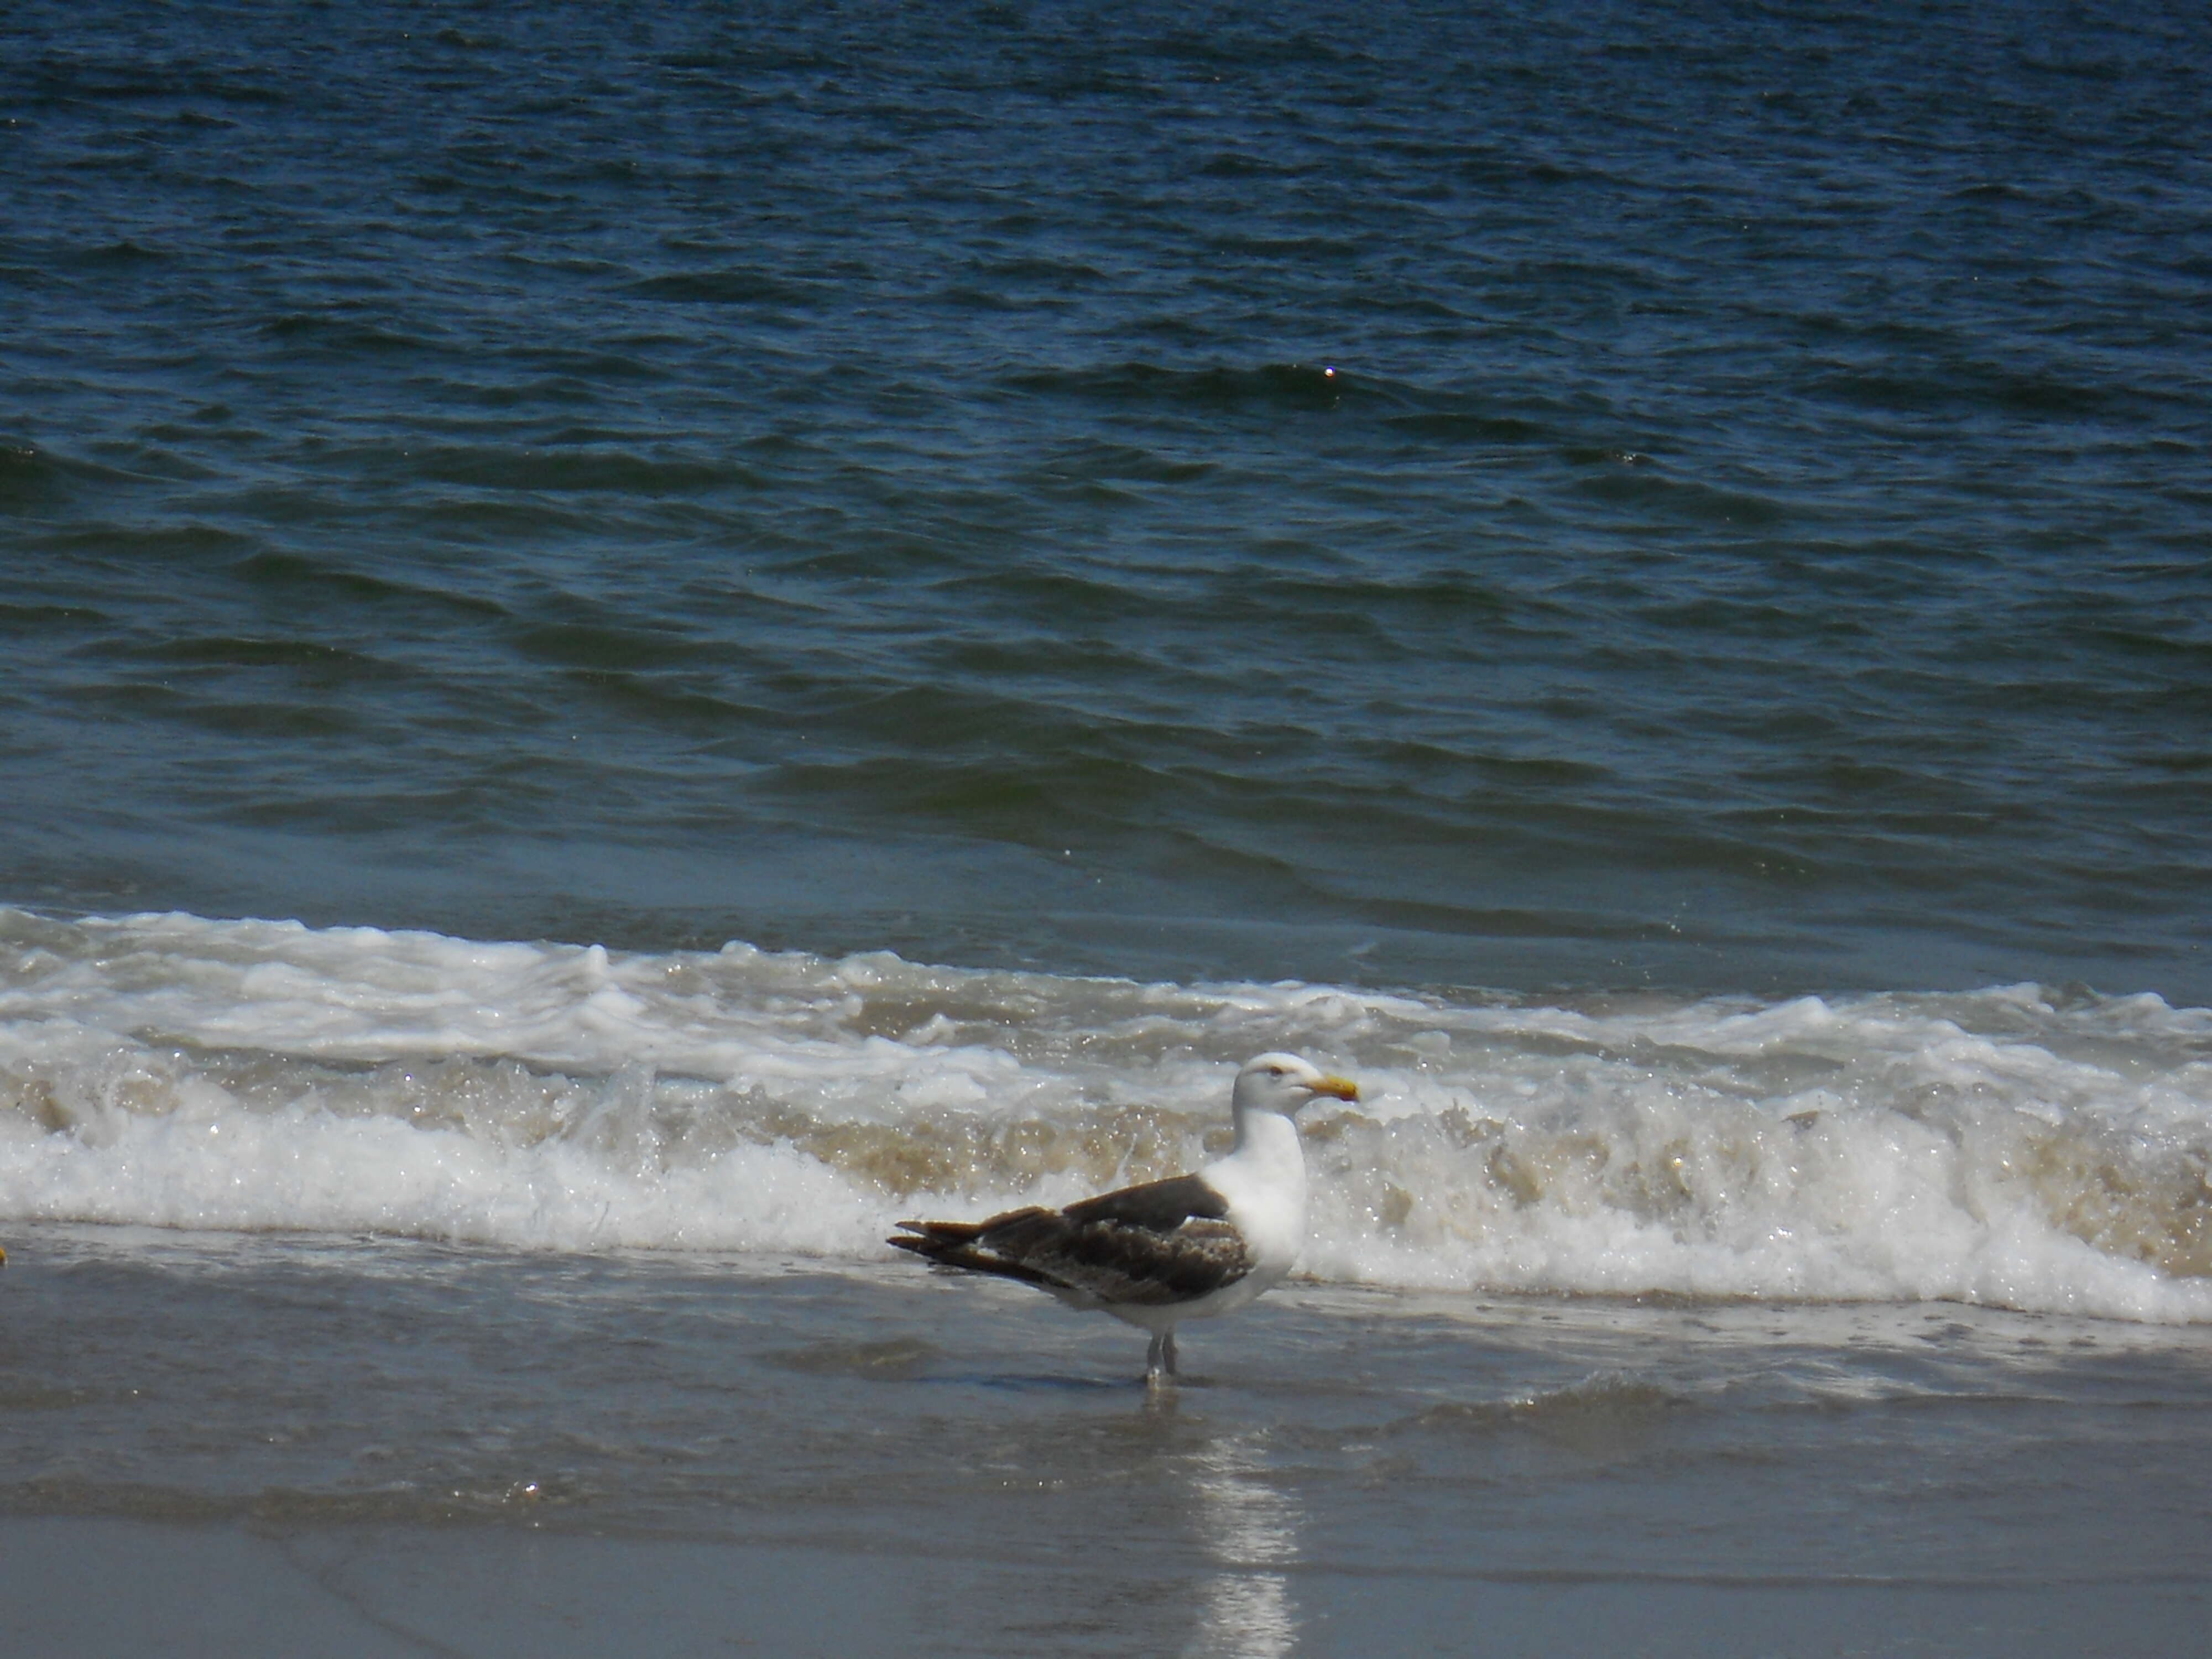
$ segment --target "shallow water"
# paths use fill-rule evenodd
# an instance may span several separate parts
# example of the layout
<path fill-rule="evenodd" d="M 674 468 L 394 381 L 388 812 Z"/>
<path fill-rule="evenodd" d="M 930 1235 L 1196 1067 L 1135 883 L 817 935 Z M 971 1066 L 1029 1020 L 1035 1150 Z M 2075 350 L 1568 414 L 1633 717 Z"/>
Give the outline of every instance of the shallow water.
<path fill-rule="evenodd" d="M 654 954 L 162 916 L 64 921 L 0 912 L 0 1210 L 12 1216 L 0 1297 L 0 1589 L 33 1610 L 27 1653 L 143 1645 L 150 1632 L 207 1652 L 594 1653 L 644 1627 L 670 1651 L 851 1652 L 927 1638 L 927 1650 L 1312 1654 L 1476 1651 L 2183 1653 L 2201 1627 L 2212 1372 L 2203 1248 L 2205 1012 L 2039 988 L 1822 1000 L 1449 998 L 1285 983 L 1182 986 L 757 952 Z M 1011 1286 L 933 1275 L 879 1243 L 899 1216 L 980 1212 L 1189 1165 L 1214 1148 L 1237 1055 L 1289 1042 L 1359 1076 L 1363 1100 L 1306 1127 L 1315 1194 L 1305 1276 L 1236 1317 L 1185 1328 L 1183 1386 L 1147 1394 L 1139 1334 Z M 122 1551 L 139 1570 L 121 1595 L 88 1580 L 83 1560 Z"/>
<path fill-rule="evenodd" d="M 647 1606 L 673 1650 L 818 1652 L 905 1632 L 931 1651 L 1301 1653 L 1585 1650 L 2180 1653 L 2201 1620 L 2212 1355 L 2204 1333 L 1948 1306 L 1814 1306 L 1455 1296 L 1294 1285 L 1236 1318 L 1187 1333 L 1185 1385 L 1148 1394 L 1139 1334 L 1023 1292 L 908 1269 L 659 1254 L 523 1255 L 386 1241 L 162 1235 L 40 1225 L 9 1267 L 0 1455 L 12 1558 L 125 1522 L 167 1523 L 142 1546 L 151 1571 L 192 1551 L 253 1577 L 271 1607 L 285 1583 L 320 1584 L 337 1602 L 294 1614 L 346 1651 L 592 1651 Z M 467 1574 L 497 1566 L 497 1617 Z"/>

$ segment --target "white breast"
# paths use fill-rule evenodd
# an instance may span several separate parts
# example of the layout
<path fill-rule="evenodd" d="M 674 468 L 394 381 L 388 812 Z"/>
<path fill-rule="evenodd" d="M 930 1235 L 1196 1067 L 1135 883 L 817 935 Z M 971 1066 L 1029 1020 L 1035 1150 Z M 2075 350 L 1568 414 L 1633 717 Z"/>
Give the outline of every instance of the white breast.
<path fill-rule="evenodd" d="M 1243 1146 L 1202 1172 L 1203 1178 L 1228 1200 L 1230 1223 L 1238 1229 L 1255 1260 L 1253 1295 L 1280 1279 L 1291 1267 L 1304 1245 L 1305 1234 L 1306 1181 L 1301 1144 L 1294 1123 L 1273 1113 L 1255 1113 L 1247 1120 Z"/>

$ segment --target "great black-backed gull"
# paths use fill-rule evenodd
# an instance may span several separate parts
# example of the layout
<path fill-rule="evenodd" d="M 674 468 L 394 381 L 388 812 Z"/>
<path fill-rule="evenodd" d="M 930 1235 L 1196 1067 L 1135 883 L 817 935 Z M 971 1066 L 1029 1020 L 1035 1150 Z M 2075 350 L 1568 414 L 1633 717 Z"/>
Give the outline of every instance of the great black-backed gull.
<path fill-rule="evenodd" d="M 1152 1332 L 1146 1378 L 1152 1383 L 1176 1373 L 1176 1326 L 1184 1320 L 1218 1315 L 1249 1304 L 1285 1277 L 1304 1243 L 1306 1180 L 1295 1113 L 1318 1095 L 1355 1102 L 1358 1087 L 1293 1055 L 1273 1052 L 1253 1059 L 1240 1069 L 1232 1091 L 1233 1147 L 1226 1156 L 1194 1173 L 1120 1189 L 1059 1209 L 1030 1206 L 977 1222 L 902 1221 L 905 1235 L 886 1242 L 941 1266 L 997 1275 L 1036 1285 L 1075 1308 L 1103 1311 Z"/>

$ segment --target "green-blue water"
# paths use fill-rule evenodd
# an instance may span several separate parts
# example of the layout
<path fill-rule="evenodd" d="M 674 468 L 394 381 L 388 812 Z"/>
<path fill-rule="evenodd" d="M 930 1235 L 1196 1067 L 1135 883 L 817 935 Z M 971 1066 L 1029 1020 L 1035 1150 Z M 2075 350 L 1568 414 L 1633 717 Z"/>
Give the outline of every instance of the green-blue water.
<path fill-rule="evenodd" d="M 0 901 L 60 910 L 184 909 L 668 947 L 727 939 L 1052 969 L 1528 988 L 1928 988 L 2036 979 L 2211 1000 L 2212 506 L 2212 32 L 2186 8 L 1324 6 L 134 7 L 19 3 L 0 28 Z"/>
<path fill-rule="evenodd" d="M 16 1655 L 1174 1654 L 2180 1654 L 2202 1643 L 2212 1415 L 2212 18 L 2201 5 L 1677 4 L 191 4 L 0 5 L 0 1644 Z M 1358 1079 L 1362 1100 L 1308 1113 L 1303 1273 L 1255 1306 L 1183 1333 L 1184 1387 L 1146 1393 L 1139 1332 L 888 1258 L 896 1220 L 1069 1199 L 1218 1152 L 1237 1062 L 1287 1047 Z"/>

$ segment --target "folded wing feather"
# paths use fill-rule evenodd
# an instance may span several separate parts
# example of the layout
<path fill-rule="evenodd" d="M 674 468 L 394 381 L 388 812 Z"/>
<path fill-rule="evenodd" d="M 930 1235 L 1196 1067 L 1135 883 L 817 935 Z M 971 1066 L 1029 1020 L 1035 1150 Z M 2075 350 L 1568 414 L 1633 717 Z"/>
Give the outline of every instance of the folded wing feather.
<path fill-rule="evenodd" d="M 1189 1174 L 1105 1194 L 1060 1210 L 1032 1206 L 975 1222 L 902 1222 L 900 1226 L 915 1236 L 888 1241 L 944 1265 L 1007 1276 L 1080 1300 L 1111 1304 L 1168 1305 L 1204 1296 L 1245 1277 L 1255 1263 L 1243 1238 L 1227 1221 L 1224 1200 L 1200 1177 Z"/>

